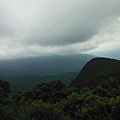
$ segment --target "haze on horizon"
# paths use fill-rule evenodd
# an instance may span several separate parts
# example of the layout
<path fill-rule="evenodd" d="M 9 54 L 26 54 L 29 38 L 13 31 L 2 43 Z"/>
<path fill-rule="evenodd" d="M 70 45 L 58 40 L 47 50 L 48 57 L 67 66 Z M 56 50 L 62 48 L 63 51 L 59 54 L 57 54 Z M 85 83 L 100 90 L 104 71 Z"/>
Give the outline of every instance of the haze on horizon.
<path fill-rule="evenodd" d="M 13 58 L 33 56 L 51 55 L 70 54 L 83 53 L 110 57 L 115 57 L 115 55 L 120 58 L 120 4 L 120 0 L 103 0 L 105 1 L 97 0 L 0 0 L 0 59 L 4 59 Z"/>

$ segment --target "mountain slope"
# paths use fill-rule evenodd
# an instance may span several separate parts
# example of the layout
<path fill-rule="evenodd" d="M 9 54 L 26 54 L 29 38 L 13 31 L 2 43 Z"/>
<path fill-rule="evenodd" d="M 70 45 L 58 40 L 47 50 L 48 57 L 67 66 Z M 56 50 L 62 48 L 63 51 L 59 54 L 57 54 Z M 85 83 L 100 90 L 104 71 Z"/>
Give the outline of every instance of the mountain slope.
<path fill-rule="evenodd" d="M 0 60 L 0 76 L 6 76 L 23 75 L 42 75 L 55 74 L 67 72 L 77 72 L 82 68 L 84 64 L 92 58 L 95 57 L 91 55 L 79 54 L 75 54 L 73 55 L 65 55 L 61 56 L 57 55 L 51 56 L 35 57 L 31 58 L 24 58 L 8 60 Z"/>
<path fill-rule="evenodd" d="M 9 83 L 11 87 L 11 94 L 15 94 L 20 91 L 24 91 L 29 89 L 36 85 L 36 84 L 48 81 L 55 80 L 61 80 L 67 85 L 69 85 L 74 78 L 78 75 L 78 72 L 66 72 L 68 73 L 63 73 L 52 75 L 47 75 L 43 76 L 39 75 L 27 75 L 19 76 L 15 76 L 1 77 L 2 80 L 6 80 L 10 82 Z"/>
<path fill-rule="evenodd" d="M 61 80 L 68 85 L 76 76 L 81 68 L 85 65 L 84 64 L 92 58 L 95 56 L 84 54 L 73 54 L 71 55 L 59 55 L 38 57 L 28 58 L 15 59 L 7 60 L 1 60 L 0 63 L 0 77 L 2 80 L 6 80 L 10 83 L 11 87 L 12 93 L 16 93 L 16 92 L 25 90 L 32 87 L 37 84 L 41 82 L 52 80 Z"/>
<path fill-rule="evenodd" d="M 116 90 L 120 89 L 120 62 L 119 60 L 104 58 L 95 58 L 91 60 L 83 67 L 83 68 L 79 74 L 76 78 L 77 79 L 73 80 L 71 84 L 69 85 L 75 87 L 79 89 L 86 87 L 88 87 L 92 89 L 97 88 L 95 87 L 101 86 L 108 90 L 109 90 L 113 87 L 114 88 L 119 88 Z"/>

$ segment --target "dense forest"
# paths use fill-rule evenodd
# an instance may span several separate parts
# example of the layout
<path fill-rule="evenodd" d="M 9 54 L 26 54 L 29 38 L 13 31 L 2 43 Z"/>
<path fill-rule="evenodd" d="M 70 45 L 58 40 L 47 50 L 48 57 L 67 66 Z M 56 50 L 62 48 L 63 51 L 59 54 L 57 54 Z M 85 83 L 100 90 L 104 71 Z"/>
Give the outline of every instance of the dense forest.
<path fill-rule="evenodd" d="M 92 58 L 96 56 L 85 54 L 71 54 L 69 55 L 61 55 L 43 56 L 36 57 L 20 58 L 12 59 L 0 60 L 0 79 L 8 81 L 11 87 L 11 94 L 15 94 L 20 91 L 26 90 L 33 87 L 37 84 L 43 82 L 52 80 L 61 79 L 65 84 L 69 85 L 73 79 L 74 79 L 85 64 L 87 62 Z"/>
<path fill-rule="evenodd" d="M 62 120 L 119 120 L 120 116 L 120 76 L 119 72 L 120 68 L 120 61 L 103 58 L 96 58 L 98 59 L 93 59 L 84 66 L 80 73 L 76 78 L 70 85 L 70 86 L 65 85 L 61 80 L 57 80 L 46 82 L 40 83 L 36 85 L 32 88 L 23 92 L 19 92 L 16 94 L 10 97 L 9 95 L 11 91 L 9 83 L 6 81 L 0 80 L 0 120 L 57 120 L 55 119 Z"/>

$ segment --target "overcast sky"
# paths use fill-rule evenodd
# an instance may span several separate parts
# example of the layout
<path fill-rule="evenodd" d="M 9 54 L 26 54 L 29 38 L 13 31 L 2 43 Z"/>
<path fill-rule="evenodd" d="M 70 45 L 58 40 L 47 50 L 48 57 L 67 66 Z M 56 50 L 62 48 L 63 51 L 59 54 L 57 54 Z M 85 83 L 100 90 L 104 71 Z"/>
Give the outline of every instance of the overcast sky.
<path fill-rule="evenodd" d="M 66 54 L 77 53 L 100 54 L 114 50 L 115 51 L 120 51 L 120 0 L 0 0 L 0 59 L 12 58 L 30 56 L 52 55 L 55 54 Z"/>

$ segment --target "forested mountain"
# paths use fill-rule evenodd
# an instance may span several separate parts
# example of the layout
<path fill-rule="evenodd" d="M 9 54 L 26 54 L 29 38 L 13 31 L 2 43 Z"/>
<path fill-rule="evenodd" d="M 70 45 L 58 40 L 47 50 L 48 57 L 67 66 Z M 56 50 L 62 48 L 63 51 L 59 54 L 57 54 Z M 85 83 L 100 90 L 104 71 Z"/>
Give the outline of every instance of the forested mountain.
<path fill-rule="evenodd" d="M 69 87 L 66 85 L 60 80 L 51 81 L 47 82 L 43 82 L 36 85 L 32 88 L 28 90 L 23 92 L 19 92 L 13 96 L 9 97 L 10 90 L 10 86 L 8 82 L 0 80 L 0 120 L 53 120 L 57 120 L 55 119 L 62 120 L 119 120 L 120 116 L 120 61 L 106 58 L 95 58 L 91 60 L 83 67 L 83 68 L 80 73 L 74 81 L 73 79 L 73 81 Z"/>
<path fill-rule="evenodd" d="M 83 68 L 79 74 L 76 78 L 77 79 L 73 80 L 71 84 L 69 85 L 75 87 L 80 90 L 81 89 L 87 87 L 91 88 L 89 89 L 93 89 L 97 87 L 99 88 L 97 89 L 100 89 L 104 91 L 104 94 L 108 95 L 106 96 L 111 96 L 115 95 L 116 96 L 120 94 L 120 62 L 119 60 L 104 58 L 95 58 L 91 60 L 83 67 Z M 114 87 L 114 91 L 113 89 Z"/>
<path fill-rule="evenodd" d="M 25 75 L 44 75 L 57 74 L 67 72 L 77 72 L 82 68 L 84 64 L 92 58 L 95 56 L 84 54 L 73 54 L 71 55 L 63 55 L 45 56 L 37 57 L 27 58 L 23 58 L 7 60 L 0 60 L 0 76 L 8 76 Z"/>
<path fill-rule="evenodd" d="M 46 56 L 27 58 L 23 58 L 7 60 L 0 60 L 0 79 L 9 81 L 11 88 L 12 93 L 16 93 L 19 91 L 27 90 L 27 89 L 32 87 L 37 84 L 41 82 L 45 82 L 46 81 L 59 79 L 64 80 L 62 81 L 68 85 L 75 77 L 76 77 L 80 70 L 84 65 L 84 64 L 92 58 L 95 56 L 84 54 L 74 54 L 70 55 L 62 55 Z"/>
<path fill-rule="evenodd" d="M 45 82 L 53 80 L 61 80 L 67 85 L 69 85 L 74 78 L 75 80 L 75 78 L 78 74 L 80 72 L 66 72 L 68 73 L 63 73 L 51 75 L 43 75 L 45 76 L 37 75 L 31 75 L 15 76 L 9 76 L 1 77 L 2 80 L 7 80 L 9 83 L 11 87 L 11 95 L 15 94 L 20 91 L 24 91 L 33 87 L 37 84 L 43 82 Z"/>

